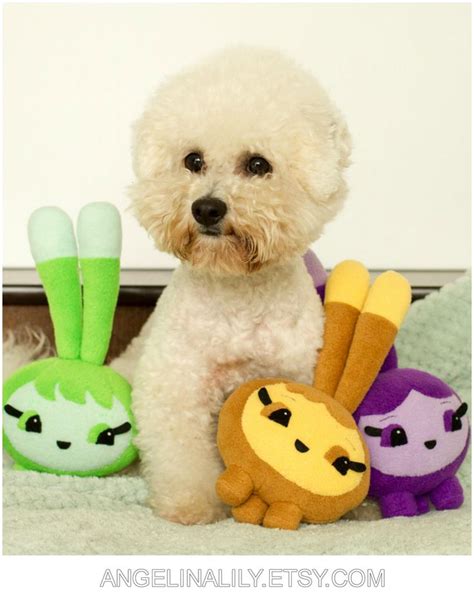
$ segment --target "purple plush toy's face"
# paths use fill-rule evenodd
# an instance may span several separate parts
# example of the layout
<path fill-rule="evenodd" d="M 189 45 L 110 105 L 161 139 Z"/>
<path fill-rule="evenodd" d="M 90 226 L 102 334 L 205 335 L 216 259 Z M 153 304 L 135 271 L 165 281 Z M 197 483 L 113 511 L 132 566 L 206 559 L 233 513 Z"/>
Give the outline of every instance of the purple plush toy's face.
<path fill-rule="evenodd" d="M 403 402 L 391 411 L 383 414 L 362 415 L 358 423 L 359 427 L 363 433 L 371 455 L 371 466 L 384 474 L 396 476 L 420 476 L 438 471 L 453 462 L 461 453 L 466 445 L 469 432 L 469 425 L 466 416 L 467 406 L 454 394 L 445 398 L 434 398 L 412 389 Z"/>

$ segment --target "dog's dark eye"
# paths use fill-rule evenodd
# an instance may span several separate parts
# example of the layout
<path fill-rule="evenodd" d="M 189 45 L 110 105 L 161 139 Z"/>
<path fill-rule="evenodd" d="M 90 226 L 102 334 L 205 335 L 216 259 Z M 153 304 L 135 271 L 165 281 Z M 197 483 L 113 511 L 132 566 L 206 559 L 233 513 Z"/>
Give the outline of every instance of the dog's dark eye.
<path fill-rule="evenodd" d="M 25 431 L 29 432 L 40 433 L 41 433 L 42 429 L 42 424 L 39 415 L 33 415 L 26 420 L 25 425 Z"/>
<path fill-rule="evenodd" d="M 190 171 L 196 173 L 200 172 L 204 166 L 204 160 L 202 154 L 196 152 L 192 152 L 185 157 L 184 162 L 185 167 Z"/>
<path fill-rule="evenodd" d="M 407 444 L 408 442 L 407 436 L 403 428 L 399 427 L 392 430 L 390 436 L 390 444 L 392 447 L 401 446 Z"/>
<path fill-rule="evenodd" d="M 273 412 L 269 415 L 269 419 L 287 428 L 291 417 L 291 412 L 287 409 L 283 408 L 277 410 Z"/>
<path fill-rule="evenodd" d="M 246 169 L 249 174 L 259 176 L 261 177 L 268 173 L 272 172 L 272 168 L 270 164 L 264 157 L 260 156 L 251 156 L 247 162 Z"/>

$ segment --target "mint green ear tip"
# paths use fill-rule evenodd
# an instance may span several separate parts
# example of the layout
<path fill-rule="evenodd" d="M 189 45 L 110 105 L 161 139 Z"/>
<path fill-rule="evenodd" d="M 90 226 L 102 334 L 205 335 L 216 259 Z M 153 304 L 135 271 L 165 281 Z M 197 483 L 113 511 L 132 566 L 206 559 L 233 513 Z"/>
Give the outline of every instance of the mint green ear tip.
<path fill-rule="evenodd" d="M 116 207 L 107 202 L 97 202 L 88 204 L 82 208 L 79 214 L 77 225 L 77 233 L 80 255 L 81 258 L 116 258 L 120 257 L 122 236 L 120 215 Z"/>
<path fill-rule="evenodd" d="M 30 217 L 28 223 L 28 234 L 31 252 L 36 264 L 57 258 L 68 257 L 73 257 L 77 255 L 77 250 L 73 227 L 72 223 L 68 215 L 61 209 L 57 207 L 42 207 L 33 212 Z"/>

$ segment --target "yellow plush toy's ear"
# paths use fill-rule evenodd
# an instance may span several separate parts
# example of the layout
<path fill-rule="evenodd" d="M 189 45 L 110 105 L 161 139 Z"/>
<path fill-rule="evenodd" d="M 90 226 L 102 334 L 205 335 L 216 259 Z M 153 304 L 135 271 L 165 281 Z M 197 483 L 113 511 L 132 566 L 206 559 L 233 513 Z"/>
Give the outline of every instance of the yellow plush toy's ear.
<path fill-rule="evenodd" d="M 323 347 L 320 353 L 315 371 L 314 387 L 329 395 L 334 396 L 343 372 L 351 344 L 355 327 L 366 298 L 370 282 L 369 272 L 360 262 L 348 260 L 340 263 L 332 270 L 327 282 L 325 294 L 325 318 L 324 341 Z"/>
<path fill-rule="evenodd" d="M 351 412 L 355 411 L 365 396 L 379 372 L 388 353 L 395 340 L 396 336 L 411 303 L 411 289 L 407 280 L 397 272 L 387 271 L 380 275 L 375 281 L 370 290 L 359 317 L 354 332 L 352 342 L 342 376 L 335 392 L 334 397 Z"/>

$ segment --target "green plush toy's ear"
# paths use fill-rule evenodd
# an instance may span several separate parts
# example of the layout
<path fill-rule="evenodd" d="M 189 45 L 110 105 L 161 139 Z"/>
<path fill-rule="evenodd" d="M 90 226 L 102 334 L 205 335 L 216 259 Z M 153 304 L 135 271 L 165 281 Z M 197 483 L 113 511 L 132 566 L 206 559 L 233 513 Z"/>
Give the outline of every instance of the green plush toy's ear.
<path fill-rule="evenodd" d="M 77 234 L 83 286 L 83 330 L 80 357 L 83 361 L 99 365 L 103 364 L 108 350 L 119 289 L 120 277 L 121 223 L 119 212 L 112 204 L 104 202 L 98 202 L 86 205 L 79 214 L 77 226 Z"/>
<path fill-rule="evenodd" d="M 82 335 L 82 317 L 81 290 L 78 269 L 78 262 L 76 244 L 71 220 L 64 211 L 56 207 L 44 207 L 35 211 L 31 216 L 28 223 L 28 233 L 31 251 L 48 300 L 51 316 L 53 322 L 56 346 L 59 357 L 66 359 L 77 359 L 80 354 Z"/>

